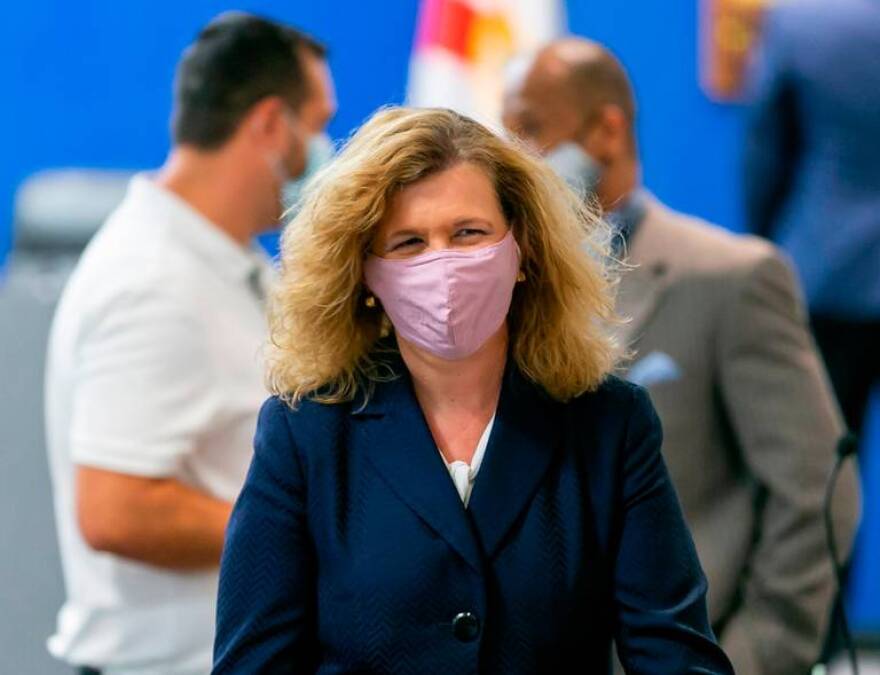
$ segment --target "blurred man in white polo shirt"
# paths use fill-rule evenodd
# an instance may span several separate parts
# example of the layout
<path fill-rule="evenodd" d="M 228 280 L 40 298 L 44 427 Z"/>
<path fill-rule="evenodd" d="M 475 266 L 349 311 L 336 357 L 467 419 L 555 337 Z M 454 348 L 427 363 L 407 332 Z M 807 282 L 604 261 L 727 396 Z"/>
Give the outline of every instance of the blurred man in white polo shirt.
<path fill-rule="evenodd" d="M 172 127 L 175 145 L 164 167 L 155 175 L 134 177 L 126 198 L 88 247 L 61 300 L 51 335 L 46 385 L 47 429 L 58 528 L 67 594 L 49 650 L 85 673 L 164 674 L 205 673 L 210 670 L 218 563 L 228 516 L 249 464 L 256 415 L 265 396 L 259 352 L 265 338 L 263 290 L 271 270 L 265 257 L 250 247 L 253 236 L 278 225 L 283 186 L 305 170 L 310 149 L 336 108 L 323 46 L 294 29 L 247 14 L 229 13 L 212 21 L 185 52 L 177 69 Z"/>

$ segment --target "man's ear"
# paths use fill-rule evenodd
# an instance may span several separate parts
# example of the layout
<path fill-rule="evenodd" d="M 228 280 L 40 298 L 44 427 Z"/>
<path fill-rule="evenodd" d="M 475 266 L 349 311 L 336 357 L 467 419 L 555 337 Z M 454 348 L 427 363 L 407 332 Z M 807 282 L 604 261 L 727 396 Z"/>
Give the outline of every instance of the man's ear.
<path fill-rule="evenodd" d="M 285 128 L 284 124 L 285 106 L 281 98 L 277 96 L 270 96 L 262 99 L 253 105 L 243 121 L 247 133 L 254 141 L 260 144 L 273 144 L 277 143 L 279 136 L 283 135 Z"/>
<path fill-rule="evenodd" d="M 605 104 L 598 110 L 593 123 L 585 133 L 581 144 L 589 154 L 602 164 L 610 165 L 629 152 L 630 142 L 630 136 L 629 121 L 621 107 L 613 104 Z"/>

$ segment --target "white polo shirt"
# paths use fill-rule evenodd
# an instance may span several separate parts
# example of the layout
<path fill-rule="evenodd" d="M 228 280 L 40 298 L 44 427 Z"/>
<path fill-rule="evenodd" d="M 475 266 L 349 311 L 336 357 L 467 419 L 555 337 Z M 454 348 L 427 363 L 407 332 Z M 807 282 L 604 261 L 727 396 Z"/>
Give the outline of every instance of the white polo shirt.
<path fill-rule="evenodd" d="M 220 499 L 235 500 L 249 466 L 257 413 L 266 396 L 260 353 L 266 337 L 266 320 L 256 278 L 267 283 L 273 273 L 266 257 L 242 247 L 180 199 L 143 175 L 134 177 L 124 200 L 86 249 L 60 301 L 50 338 L 46 382 L 47 439 L 67 599 L 59 614 L 56 633 L 47 641 L 51 654 L 72 664 L 93 666 L 107 673 L 180 675 L 210 672 L 218 572 L 180 572 L 168 571 L 90 549 L 81 536 L 75 516 L 75 464 L 140 476 L 172 477 Z"/>

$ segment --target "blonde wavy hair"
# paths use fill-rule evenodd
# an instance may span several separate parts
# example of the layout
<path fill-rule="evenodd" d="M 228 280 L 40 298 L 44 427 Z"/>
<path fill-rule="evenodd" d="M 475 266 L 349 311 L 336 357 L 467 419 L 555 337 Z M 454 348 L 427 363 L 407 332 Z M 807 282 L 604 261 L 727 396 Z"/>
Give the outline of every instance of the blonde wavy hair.
<path fill-rule="evenodd" d="M 376 382 L 390 377 L 377 350 L 377 342 L 391 327 L 381 308 L 366 306 L 367 291 L 363 282 L 363 262 L 377 227 L 397 190 L 463 161 L 483 168 L 493 180 L 502 209 L 520 247 L 524 280 L 516 286 L 508 318 L 511 354 L 522 373 L 560 401 L 596 388 L 612 369 L 619 352 L 609 327 L 615 321 L 609 227 L 547 165 L 518 143 L 502 138 L 475 121 L 450 110 L 395 108 L 381 109 L 353 135 L 332 163 L 321 171 L 306 190 L 298 212 L 285 229 L 281 245 L 281 274 L 270 301 L 270 340 L 267 355 L 267 386 L 292 406 L 305 397 L 327 403 L 351 402 L 361 393 L 366 401 Z"/>

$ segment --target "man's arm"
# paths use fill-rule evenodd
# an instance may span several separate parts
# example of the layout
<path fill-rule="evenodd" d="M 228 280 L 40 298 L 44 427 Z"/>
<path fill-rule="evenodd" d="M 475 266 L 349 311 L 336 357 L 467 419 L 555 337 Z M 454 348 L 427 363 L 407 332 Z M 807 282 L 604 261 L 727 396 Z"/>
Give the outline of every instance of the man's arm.
<path fill-rule="evenodd" d="M 232 505 L 178 480 L 182 468 L 210 430 L 215 428 L 221 413 L 208 337 L 196 313 L 161 284 L 155 283 L 121 294 L 83 338 L 75 366 L 75 387 L 71 415 L 70 440 L 71 458 L 76 474 L 76 515 L 84 540 L 95 549 L 167 568 L 190 569 L 218 566 L 223 540 L 223 532 Z"/>
<path fill-rule="evenodd" d="M 747 466 L 762 495 L 758 526 L 759 538 L 754 545 L 747 572 L 741 583 L 742 604 L 726 625 L 720 638 L 738 673 L 783 675 L 807 672 L 819 655 L 834 593 L 834 581 L 825 538 L 822 509 L 825 488 L 834 460 L 835 447 L 843 431 L 840 416 L 806 324 L 796 284 L 788 265 L 771 248 L 740 282 L 719 335 L 720 383 L 724 402 Z M 848 551 L 854 535 L 858 509 L 858 482 L 850 466 L 841 476 L 835 505 L 837 538 L 842 551 Z"/>
<path fill-rule="evenodd" d="M 223 545 L 225 529 L 231 509 L 230 503 L 214 498 L 170 478 L 145 478 L 80 465 L 77 469 L 77 518 L 84 539 L 93 549 L 114 554 L 153 565 L 173 569 L 190 569 L 218 567 Z"/>
<path fill-rule="evenodd" d="M 768 11 L 760 53 L 752 72 L 750 85 L 753 102 L 749 111 L 743 156 L 743 188 L 746 229 L 756 235 L 771 239 L 780 208 L 789 192 L 801 149 L 801 142 L 796 110 L 795 94 L 783 55 L 782 40 L 778 33 L 773 11 Z"/>

